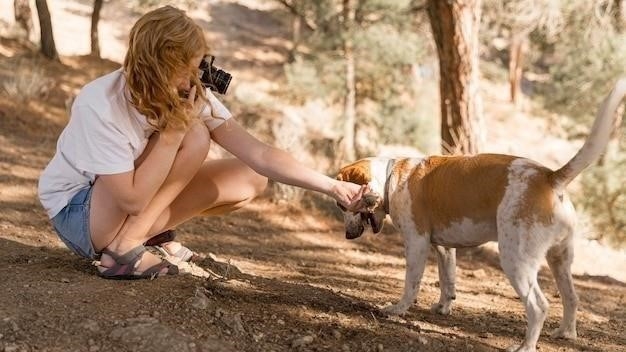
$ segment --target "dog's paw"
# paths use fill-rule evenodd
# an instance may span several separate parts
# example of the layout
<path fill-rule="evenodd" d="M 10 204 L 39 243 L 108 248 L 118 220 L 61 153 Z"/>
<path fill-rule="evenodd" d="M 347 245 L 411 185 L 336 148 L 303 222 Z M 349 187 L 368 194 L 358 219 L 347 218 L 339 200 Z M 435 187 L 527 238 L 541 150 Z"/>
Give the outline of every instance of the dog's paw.
<path fill-rule="evenodd" d="M 512 345 L 508 347 L 507 346 L 506 351 L 509 352 L 537 352 L 536 348 L 532 348 L 518 345 Z"/>
<path fill-rule="evenodd" d="M 569 329 L 561 327 L 560 327 L 556 329 L 551 333 L 551 337 L 554 338 L 569 339 L 573 340 L 577 338 L 577 333 L 575 328 L 573 329 Z"/>
<path fill-rule="evenodd" d="M 408 306 L 403 305 L 399 304 L 394 304 L 381 308 L 383 309 L 380 309 L 381 313 L 385 314 L 386 315 L 396 316 L 404 314 L 408 309 Z"/>
<path fill-rule="evenodd" d="M 448 304 L 436 303 L 431 306 L 431 312 L 438 314 L 445 315 L 449 315 L 450 313 L 450 304 Z"/>

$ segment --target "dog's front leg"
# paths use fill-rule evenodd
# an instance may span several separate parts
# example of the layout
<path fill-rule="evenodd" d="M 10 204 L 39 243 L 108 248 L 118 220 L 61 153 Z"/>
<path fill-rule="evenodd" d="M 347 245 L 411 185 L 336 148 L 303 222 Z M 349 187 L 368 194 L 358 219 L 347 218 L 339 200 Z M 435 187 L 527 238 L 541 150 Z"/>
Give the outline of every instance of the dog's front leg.
<path fill-rule="evenodd" d="M 437 252 L 438 262 L 438 269 L 440 292 L 439 302 L 431 306 L 431 311 L 439 314 L 446 315 L 450 313 L 450 308 L 452 301 L 456 299 L 456 294 L 455 283 L 456 277 L 455 273 L 456 265 L 456 248 L 449 248 L 437 245 L 438 246 L 433 246 Z"/>
<path fill-rule="evenodd" d="M 414 301 L 419 290 L 420 283 L 424 270 L 429 251 L 430 243 L 430 239 L 428 235 L 419 235 L 413 231 L 409 233 L 405 233 L 405 247 L 406 267 L 404 293 L 402 297 L 398 303 L 382 308 L 383 313 L 391 315 L 400 315 L 407 311 Z"/>

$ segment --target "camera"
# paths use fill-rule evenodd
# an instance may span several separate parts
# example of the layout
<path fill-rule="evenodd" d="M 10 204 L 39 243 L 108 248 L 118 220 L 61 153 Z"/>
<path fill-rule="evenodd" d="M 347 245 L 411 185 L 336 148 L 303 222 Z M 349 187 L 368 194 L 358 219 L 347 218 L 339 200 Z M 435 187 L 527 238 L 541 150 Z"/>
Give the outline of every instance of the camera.
<path fill-rule="evenodd" d="M 199 78 L 203 86 L 217 92 L 221 94 L 225 94 L 227 90 L 231 80 L 232 76 L 227 72 L 221 69 L 215 67 L 213 64 L 215 57 L 211 55 L 206 55 L 202 60 L 199 67 Z"/>

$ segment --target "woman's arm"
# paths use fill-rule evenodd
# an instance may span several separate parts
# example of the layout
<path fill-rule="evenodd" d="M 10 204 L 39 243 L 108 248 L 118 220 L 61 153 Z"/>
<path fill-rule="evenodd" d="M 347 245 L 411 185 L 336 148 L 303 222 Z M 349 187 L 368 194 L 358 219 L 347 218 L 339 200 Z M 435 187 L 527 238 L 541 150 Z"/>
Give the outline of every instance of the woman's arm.
<path fill-rule="evenodd" d="M 187 126 L 175 126 L 169 127 L 150 138 L 156 138 L 154 144 L 150 149 L 146 149 L 140 157 L 135 162 L 135 169 L 124 173 L 98 176 L 99 180 L 113 197 L 118 207 L 124 212 L 131 215 L 137 215 L 146 207 L 156 194 L 169 174 L 184 137 L 194 124 L 202 123 L 199 119 L 195 119 Z M 194 101 L 196 87 L 192 87 L 188 101 L 188 113 L 192 116 L 198 116 L 205 103 Z"/>
<path fill-rule="evenodd" d="M 164 131 L 153 137 L 157 139 L 153 147 L 146 155 L 144 159 L 135 170 L 123 173 L 107 175 L 99 175 L 98 179 L 112 196 L 116 201 L 116 206 L 126 213 L 132 215 L 137 215 L 143 210 L 154 196 L 167 177 L 172 166 L 182 140 L 185 134 L 184 131 Z"/>
<path fill-rule="evenodd" d="M 287 152 L 263 143 L 247 132 L 244 128 L 231 118 L 215 129 L 211 133 L 212 138 L 226 150 L 241 160 L 258 173 L 275 181 L 323 193 L 332 197 L 344 206 L 351 204 L 355 197 L 358 197 L 362 187 L 353 183 L 336 180 L 310 168 L 302 164 Z"/>

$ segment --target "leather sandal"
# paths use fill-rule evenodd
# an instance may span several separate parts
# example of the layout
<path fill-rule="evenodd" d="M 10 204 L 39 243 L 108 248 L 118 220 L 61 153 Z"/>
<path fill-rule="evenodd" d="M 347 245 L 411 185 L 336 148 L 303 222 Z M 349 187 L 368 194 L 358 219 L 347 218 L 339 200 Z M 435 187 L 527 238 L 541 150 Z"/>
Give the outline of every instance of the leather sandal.
<path fill-rule="evenodd" d="M 103 271 L 99 271 L 99 276 L 106 279 L 121 280 L 152 279 L 157 277 L 162 274 L 175 275 L 179 273 L 177 266 L 165 260 L 141 272 L 137 272 L 135 269 L 142 259 L 143 254 L 147 251 L 143 244 L 134 248 L 123 255 L 119 255 L 105 248 L 101 253 L 109 255 L 114 260 L 115 264 Z M 167 267 L 167 272 L 163 273 L 161 271 Z"/>
<path fill-rule="evenodd" d="M 174 241 L 176 237 L 176 232 L 173 230 L 167 230 L 163 232 L 150 238 L 145 244 L 146 246 L 150 246 L 154 247 L 162 254 L 166 257 L 171 257 L 181 262 L 189 262 L 198 257 L 197 254 L 181 244 L 181 248 L 174 253 L 171 253 L 161 245 L 168 242 Z"/>
<path fill-rule="evenodd" d="M 165 231 L 160 233 L 154 236 L 149 239 L 145 243 L 146 246 L 156 246 L 160 245 L 164 243 L 173 241 L 176 237 L 176 232 L 173 230 L 167 230 Z"/>

